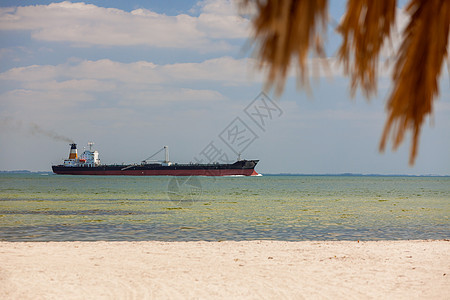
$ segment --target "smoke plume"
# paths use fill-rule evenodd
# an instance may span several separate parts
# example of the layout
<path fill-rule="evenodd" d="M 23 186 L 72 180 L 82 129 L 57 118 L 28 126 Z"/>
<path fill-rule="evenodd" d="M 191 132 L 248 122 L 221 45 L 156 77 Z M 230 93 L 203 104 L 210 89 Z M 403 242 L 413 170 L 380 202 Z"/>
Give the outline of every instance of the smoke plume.
<path fill-rule="evenodd" d="M 33 135 L 39 135 L 47 137 L 56 141 L 62 141 L 70 143 L 75 143 L 72 139 L 65 136 L 57 133 L 53 131 L 44 129 L 37 124 L 33 123 L 24 124 L 23 122 L 9 118 L 0 118 L 0 128 L 3 130 L 11 130 L 25 133 Z"/>

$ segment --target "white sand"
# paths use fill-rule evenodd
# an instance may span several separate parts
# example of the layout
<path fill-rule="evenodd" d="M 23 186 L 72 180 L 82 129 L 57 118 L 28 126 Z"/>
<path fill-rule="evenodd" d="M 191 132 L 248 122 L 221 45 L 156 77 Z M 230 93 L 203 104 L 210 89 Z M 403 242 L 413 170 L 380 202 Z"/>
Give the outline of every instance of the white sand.
<path fill-rule="evenodd" d="M 387 299 L 450 299 L 450 241 L 444 241 L 311 242 L 252 241 L 248 242 L 78 242 L 22 243 L 0 242 L 0 299 L 136 299 L 147 298 L 164 299 L 168 298 L 199 299 L 223 298 L 268 299 L 323 299 L 364 299 L 368 298 Z"/>

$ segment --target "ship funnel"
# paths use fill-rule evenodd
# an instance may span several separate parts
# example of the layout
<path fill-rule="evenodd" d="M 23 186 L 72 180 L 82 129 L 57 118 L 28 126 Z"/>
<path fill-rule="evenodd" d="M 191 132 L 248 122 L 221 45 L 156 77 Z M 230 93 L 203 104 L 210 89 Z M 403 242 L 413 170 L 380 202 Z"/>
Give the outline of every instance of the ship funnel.
<path fill-rule="evenodd" d="M 70 144 L 71 146 L 69 157 L 69 159 L 76 159 L 78 158 L 77 151 L 77 145 L 74 143 Z"/>

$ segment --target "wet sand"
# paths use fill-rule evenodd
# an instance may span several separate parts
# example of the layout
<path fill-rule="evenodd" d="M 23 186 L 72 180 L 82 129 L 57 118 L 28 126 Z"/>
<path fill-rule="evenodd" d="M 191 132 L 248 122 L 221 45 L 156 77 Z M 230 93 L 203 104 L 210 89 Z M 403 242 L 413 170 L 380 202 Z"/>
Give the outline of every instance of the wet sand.
<path fill-rule="evenodd" d="M 447 299 L 450 292 L 450 240 L 432 241 L 376 241 L 368 242 L 346 241 L 324 242 L 320 241 L 288 242 L 279 241 L 169 242 L 0 242 L 0 299 L 140 299 L 144 298 L 165 299 L 210 299 L 214 298 L 265 299 L 323 299 L 355 299 L 378 298 L 405 299 Z"/>

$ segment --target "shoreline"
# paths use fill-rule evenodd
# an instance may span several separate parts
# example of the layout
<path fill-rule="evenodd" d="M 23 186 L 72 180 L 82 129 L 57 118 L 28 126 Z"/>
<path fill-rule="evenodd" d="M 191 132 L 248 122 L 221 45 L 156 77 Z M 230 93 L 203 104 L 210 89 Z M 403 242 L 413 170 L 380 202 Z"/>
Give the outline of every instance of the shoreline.
<path fill-rule="evenodd" d="M 128 242 L 0 242 L 0 299 L 67 298 L 71 299 L 140 298 L 189 298 L 242 298 L 246 299 L 263 298 L 382 298 L 409 299 L 413 298 L 440 299 L 447 297 L 450 284 L 450 240 L 370 241 L 305 241 L 295 242 L 262 240 L 258 241 L 189 242 L 162 242 L 158 241 Z"/>

